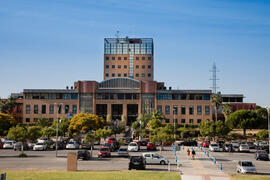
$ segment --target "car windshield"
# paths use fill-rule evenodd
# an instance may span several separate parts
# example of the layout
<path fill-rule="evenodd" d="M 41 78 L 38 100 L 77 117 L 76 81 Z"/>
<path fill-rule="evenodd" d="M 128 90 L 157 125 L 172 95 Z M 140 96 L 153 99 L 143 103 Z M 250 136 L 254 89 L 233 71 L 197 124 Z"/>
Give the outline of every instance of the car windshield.
<path fill-rule="evenodd" d="M 119 149 L 119 151 L 127 151 L 127 149 L 126 148 L 123 148 Z"/>
<path fill-rule="evenodd" d="M 131 161 L 134 162 L 141 162 L 142 161 L 142 157 L 138 156 L 135 156 L 131 158 Z"/>
<path fill-rule="evenodd" d="M 215 144 L 211 144 L 212 147 L 217 147 L 219 145 Z"/>
<path fill-rule="evenodd" d="M 130 143 L 130 146 L 137 146 L 137 144 L 135 143 Z"/>
<path fill-rule="evenodd" d="M 109 151 L 109 149 L 107 148 L 101 148 L 100 151 Z"/>
<path fill-rule="evenodd" d="M 251 145 L 255 144 L 253 142 L 248 142 L 247 144 Z"/>
<path fill-rule="evenodd" d="M 253 162 L 244 161 L 243 163 L 242 161 L 242 166 L 252 167 L 255 166 L 251 163 Z"/>
<path fill-rule="evenodd" d="M 7 144 L 12 145 L 12 142 L 8 142 L 4 143 Z"/>
<path fill-rule="evenodd" d="M 262 154 L 267 154 L 267 152 L 265 151 L 257 151 L 257 153 Z"/>
<path fill-rule="evenodd" d="M 43 143 L 38 143 L 35 145 L 43 145 Z"/>
<path fill-rule="evenodd" d="M 245 145 L 241 145 L 241 147 L 247 148 L 249 146 Z"/>
<path fill-rule="evenodd" d="M 74 144 L 74 142 L 70 142 L 67 144 Z"/>

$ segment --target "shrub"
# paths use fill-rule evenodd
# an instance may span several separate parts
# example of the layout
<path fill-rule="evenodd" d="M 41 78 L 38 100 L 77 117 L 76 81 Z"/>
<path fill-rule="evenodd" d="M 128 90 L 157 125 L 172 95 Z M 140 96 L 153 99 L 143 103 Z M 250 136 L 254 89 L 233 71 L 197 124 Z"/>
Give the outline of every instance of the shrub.
<path fill-rule="evenodd" d="M 20 159 L 21 158 L 25 158 L 28 157 L 27 154 L 23 153 L 19 154 Z"/>
<path fill-rule="evenodd" d="M 259 131 L 256 135 L 257 138 L 261 140 L 263 140 L 267 138 L 268 136 L 268 130 L 264 130 L 266 129 Z"/>

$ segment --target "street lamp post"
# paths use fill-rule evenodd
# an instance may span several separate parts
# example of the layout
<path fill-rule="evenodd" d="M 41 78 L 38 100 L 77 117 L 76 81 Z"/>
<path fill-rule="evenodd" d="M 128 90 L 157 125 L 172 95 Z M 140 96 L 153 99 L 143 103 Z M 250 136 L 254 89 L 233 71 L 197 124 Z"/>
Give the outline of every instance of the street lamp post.
<path fill-rule="evenodd" d="M 270 106 L 266 106 L 265 108 L 267 109 L 268 119 L 268 143 L 269 153 L 270 151 L 270 114 L 269 116 L 270 112 L 269 114 Z"/>
<path fill-rule="evenodd" d="M 59 108 L 61 108 L 61 106 L 59 106 L 64 104 L 62 103 L 58 103 L 60 104 L 55 103 L 53 104 L 58 105 L 57 112 L 57 118 L 56 122 L 57 120 L 56 129 L 56 148 L 55 146 L 56 150 L 56 158 L 58 155 L 58 134 L 59 122 L 58 118 L 59 120 Z"/>
<path fill-rule="evenodd" d="M 176 139 L 176 136 L 175 127 L 176 126 L 175 119 L 176 121 L 175 117 L 176 111 L 176 107 L 173 107 L 173 114 L 174 128 L 174 139 Z"/>

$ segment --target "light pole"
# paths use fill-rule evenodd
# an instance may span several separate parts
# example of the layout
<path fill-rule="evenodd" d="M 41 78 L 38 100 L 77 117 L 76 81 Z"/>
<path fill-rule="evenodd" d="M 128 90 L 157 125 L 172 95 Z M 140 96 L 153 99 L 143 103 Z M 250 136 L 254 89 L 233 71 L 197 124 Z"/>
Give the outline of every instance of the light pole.
<path fill-rule="evenodd" d="M 176 124 L 175 121 L 176 107 L 174 105 L 173 110 L 173 114 L 174 128 L 174 139 L 176 139 L 176 135 L 175 128 Z"/>
<path fill-rule="evenodd" d="M 57 120 L 56 129 L 56 158 L 58 155 L 58 130 L 59 124 L 58 126 L 59 123 L 59 119 L 58 121 L 59 115 L 59 109 L 63 107 L 59 106 L 64 104 L 62 103 L 58 103 L 60 104 L 55 103 L 53 104 L 58 105 L 57 112 L 57 118 L 56 122 Z"/>
<path fill-rule="evenodd" d="M 265 108 L 267 109 L 268 119 L 268 143 L 269 153 L 270 151 L 270 114 L 269 116 L 270 112 L 269 114 L 270 106 L 266 106 Z"/>

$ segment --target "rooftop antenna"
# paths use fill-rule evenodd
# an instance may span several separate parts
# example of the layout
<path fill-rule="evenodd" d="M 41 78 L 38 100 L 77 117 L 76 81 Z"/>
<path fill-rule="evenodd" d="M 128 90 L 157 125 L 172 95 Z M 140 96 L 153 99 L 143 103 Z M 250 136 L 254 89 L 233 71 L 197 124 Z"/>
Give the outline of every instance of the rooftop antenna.
<path fill-rule="evenodd" d="M 212 82 L 212 87 L 209 88 L 212 88 L 214 94 L 218 93 L 217 92 L 217 89 L 220 87 L 217 87 L 217 80 L 219 80 L 217 77 L 217 72 L 219 72 L 216 67 L 216 65 L 214 61 L 212 68 L 213 69 L 209 71 L 212 73 L 212 78 L 210 79 Z"/>

